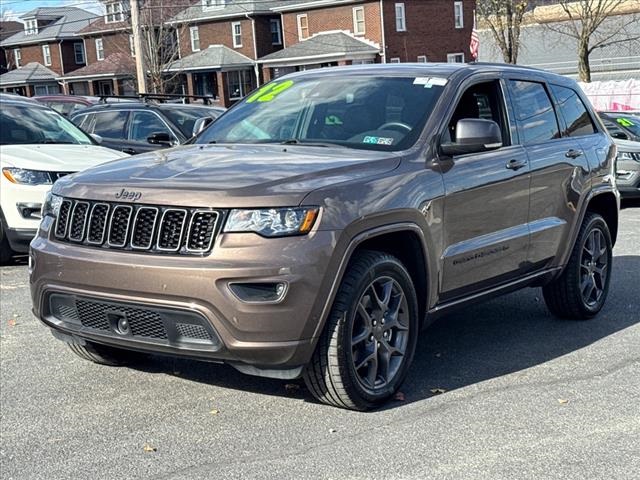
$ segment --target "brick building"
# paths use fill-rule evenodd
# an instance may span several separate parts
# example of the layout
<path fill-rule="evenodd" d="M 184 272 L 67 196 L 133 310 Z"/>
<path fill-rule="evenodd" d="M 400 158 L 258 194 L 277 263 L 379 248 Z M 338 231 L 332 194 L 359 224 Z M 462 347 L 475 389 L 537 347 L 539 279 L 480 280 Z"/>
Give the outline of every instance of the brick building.
<path fill-rule="evenodd" d="M 0 43 L 9 37 L 21 31 L 24 27 L 22 23 L 13 21 L 4 21 L 0 20 Z M 11 56 L 8 61 L 4 48 L 0 48 L 0 74 L 4 73 L 9 70 L 9 64 L 13 61 Z"/>
<path fill-rule="evenodd" d="M 216 96 L 222 105 L 227 106 L 242 98 L 263 81 L 255 60 L 274 51 L 282 49 L 283 43 L 280 14 L 271 9 L 285 2 L 268 0 L 250 1 L 244 0 L 236 2 L 232 0 L 200 0 L 174 17 L 169 23 L 176 26 L 179 35 L 180 59 L 171 66 L 169 70 L 180 70 L 183 74 L 183 84 L 185 91 L 191 94 Z"/>
<path fill-rule="evenodd" d="M 450 1 L 446 0 L 293 0 L 289 2 L 281 2 L 271 10 L 281 14 L 283 28 L 284 50 L 259 58 L 266 78 L 273 78 L 296 70 L 357 63 L 444 62 L 464 62 L 468 51 L 475 7 L 475 0 Z M 370 54 L 372 47 L 378 48 L 377 54 Z"/>
<path fill-rule="evenodd" d="M 19 17 L 23 20 L 22 29 L 0 42 L 0 46 L 4 52 L 9 70 L 29 66 L 30 71 L 38 75 L 30 75 L 24 72 L 20 75 L 2 76 L 10 74 L 0 75 L 0 89 L 27 95 L 57 93 L 61 90 L 56 77 L 64 75 L 86 65 L 86 58 L 83 42 L 74 35 L 97 17 L 88 11 L 73 7 L 42 7 L 30 11 Z M 48 71 L 53 72 L 52 76 L 43 75 Z M 13 79 L 10 84 L 6 78 Z M 14 80 L 20 80 L 17 84 Z"/>

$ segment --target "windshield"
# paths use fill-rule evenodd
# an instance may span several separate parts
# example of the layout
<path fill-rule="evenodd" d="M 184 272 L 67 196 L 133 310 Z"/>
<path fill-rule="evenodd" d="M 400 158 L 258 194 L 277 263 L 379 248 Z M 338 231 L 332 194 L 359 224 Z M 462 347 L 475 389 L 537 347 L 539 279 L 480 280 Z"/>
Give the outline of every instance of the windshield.
<path fill-rule="evenodd" d="M 169 118 L 174 125 L 178 127 L 183 134 L 188 138 L 192 136 L 194 125 L 197 119 L 205 117 L 217 118 L 222 112 L 211 108 L 203 107 L 186 107 L 182 108 L 178 107 L 172 107 L 163 110 L 164 114 Z"/>
<path fill-rule="evenodd" d="M 406 149 L 415 143 L 446 82 L 444 78 L 412 77 L 373 77 L 357 75 L 328 76 L 305 78 L 282 79 L 269 83 L 252 94 L 214 123 L 197 138 L 194 143 L 270 143 L 328 145 L 338 145 L 350 148 L 391 151 Z"/>
<path fill-rule="evenodd" d="M 615 115 L 614 118 L 617 124 L 627 130 L 631 132 L 635 135 L 640 136 L 640 117 L 633 115 Z"/>
<path fill-rule="evenodd" d="M 82 144 L 87 145 L 95 143 L 88 136 L 72 123 L 53 110 L 25 105 L 3 104 L 0 110 L 0 144 L 6 145 L 19 144 Z"/>

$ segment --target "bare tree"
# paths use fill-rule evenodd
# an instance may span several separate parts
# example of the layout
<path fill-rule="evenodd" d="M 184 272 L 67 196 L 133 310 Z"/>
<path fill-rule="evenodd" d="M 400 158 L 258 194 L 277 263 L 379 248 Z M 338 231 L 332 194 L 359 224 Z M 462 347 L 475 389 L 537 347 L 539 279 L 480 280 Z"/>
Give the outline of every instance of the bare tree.
<path fill-rule="evenodd" d="M 638 14 L 625 12 L 624 8 L 629 4 L 628 0 L 558 0 L 563 13 L 561 21 L 546 23 L 547 28 L 561 34 L 577 40 L 578 71 L 580 79 L 584 82 L 591 82 L 590 54 L 597 48 L 603 48 L 623 42 L 637 42 L 640 37 L 636 34 L 629 34 L 629 27 L 640 21 Z"/>
<path fill-rule="evenodd" d="M 481 25 L 487 26 L 491 31 L 497 45 L 500 49 L 505 63 L 516 64 L 520 45 L 520 29 L 525 13 L 533 2 L 530 0 L 483 0 L 477 2 L 477 12 Z"/>
<path fill-rule="evenodd" d="M 182 72 L 178 71 L 168 72 L 169 65 L 180 58 L 180 53 L 178 37 L 183 35 L 186 24 L 176 25 L 170 25 L 166 22 L 184 7 L 175 7 L 176 2 L 171 0 L 153 0 L 148 2 L 141 8 L 142 42 L 143 53 L 146 61 L 145 65 L 150 83 L 150 91 L 154 93 L 167 93 L 168 88 Z"/>

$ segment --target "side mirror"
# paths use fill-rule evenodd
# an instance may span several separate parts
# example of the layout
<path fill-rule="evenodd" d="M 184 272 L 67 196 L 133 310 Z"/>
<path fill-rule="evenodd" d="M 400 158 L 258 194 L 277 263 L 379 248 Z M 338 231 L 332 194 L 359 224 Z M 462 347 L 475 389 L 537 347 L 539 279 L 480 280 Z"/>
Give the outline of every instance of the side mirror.
<path fill-rule="evenodd" d="M 94 133 L 90 134 L 90 135 L 94 140 L 95 141 L 99 144 L 100 144 L 103 142 L 103 138 L 99 135 Z"/>
<path fill-rule="evenodd" d="M 497 123 L 491 120 L 481 119 L 468 119 L 460 119 L 456 125 L 456 142 L 445 143 L 441 144 L 441 151 L 446 155 L 451 156 L 472 153 L 477 153 L 500 148 L 502 145 L 502 137 L 500 128 Z"/>
<path fill-rule="evenodd" d="M 168 146 L 172 146 L 173 142 L 170 134 L 166 132 L 156 132 L 147 137 L 147 142 L 150 144 Z"/>
<path fill-rule="evenodd" d="M 618 131 L 611 134 L 611 135 L 613 138 L 625 140 L 629 140 L 629 138 L 625 133 Z"/>
<path fill-rule="evenodd" d="M 210 125 L 214 120 L 213 118 L 209 117 L 201 117 L 196 120 L 193 127 L 192 132 L 192 136 L 196 136 L 198 134 Z"/>

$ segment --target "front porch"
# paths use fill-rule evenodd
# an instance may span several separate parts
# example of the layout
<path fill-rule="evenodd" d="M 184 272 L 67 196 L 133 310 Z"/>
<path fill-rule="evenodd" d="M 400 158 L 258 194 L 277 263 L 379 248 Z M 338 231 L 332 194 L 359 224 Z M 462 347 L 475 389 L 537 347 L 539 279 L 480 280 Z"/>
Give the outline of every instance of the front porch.
<path fill-rule="evenodd" d="M 258 86 L 259 80 L 255 63 L 249 58 L 223 45 L 213 45 L 203 50 L 173 62 L 167 70 L 168 74 L 180 72 L 176 79 L 183 92 L 188 95 L 207 96 L 217 100 L 220 105 L 227 108 L 243 98 Z"/>

